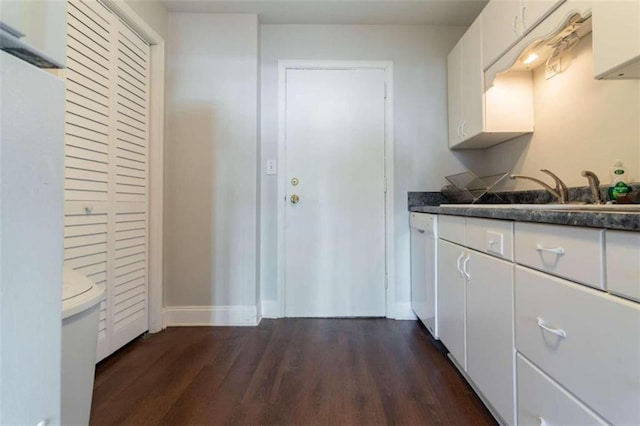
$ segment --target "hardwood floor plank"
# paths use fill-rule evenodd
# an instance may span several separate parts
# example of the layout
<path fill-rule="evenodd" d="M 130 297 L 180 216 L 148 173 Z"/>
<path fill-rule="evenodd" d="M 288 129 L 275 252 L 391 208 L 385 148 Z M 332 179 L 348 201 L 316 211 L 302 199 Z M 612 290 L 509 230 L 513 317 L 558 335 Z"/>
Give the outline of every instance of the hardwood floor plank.
<path fill-rule="evenodd" d="M 91 421 L 93 425 L 112 424 L 138 425 L 149 424 L 188 425 L 434 425 L 497 424 L 445 355 L 437 350 L 416 322 L 379 319 L 266 319 L 257 327 L 198 327 L 172 328 L 136 341 L 97 366 Z"/>

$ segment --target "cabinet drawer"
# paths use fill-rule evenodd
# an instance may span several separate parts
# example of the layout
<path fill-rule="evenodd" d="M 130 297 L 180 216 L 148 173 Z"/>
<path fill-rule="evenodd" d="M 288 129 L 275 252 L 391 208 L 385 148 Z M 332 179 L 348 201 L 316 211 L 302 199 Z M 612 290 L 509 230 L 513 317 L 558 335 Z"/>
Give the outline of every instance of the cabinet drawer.
<path fill-rule="evenodd" d="M 520 266 L 516 266 L 515 283 L 515 333 L 517 350 L 569 391 L 603 417 L 614 424 L 640 424 L 640 336 L 640 304 L 626 300 Z"/>
<path fill-rule="evenodd" d="M 602 425 L 607 424 L 583 404 L 572 396 L 540 370 L 519 354 L 516 355 L 517 374 L 517 419 L 519 425 L 540 425 L 544 424 L 551 425 Z"/>
<path fill-rule="evenodd" d="M 465 244 L 465 218 L 460 216 L 439 215 L 438 222 L 438 234 L 439 238 L 463 245 Z"/>
<path fill-rule="evenodd" d="M 507 221 L 487 219 L 467 218 L 465 236 L 466 246 L 485 253 L 508 260 L 513 260 L 513 222 Z"/>
<path fill-rule="evenodd" d="M 515 226 L 515 255 L 516 263 L 521 264 L 591 286 L 604 289 L 603 264 L 602 253 L 604 230 L 567 226 L 560 226 L 517 222 Z"/>
<path fill-rule="evenodd" d="M 640 232 L 606 231 L 606 273 L 607 277 L 606 284 L 607 290 L 613 293 L 617 294 L 637 300 L 640 300 Z"/>

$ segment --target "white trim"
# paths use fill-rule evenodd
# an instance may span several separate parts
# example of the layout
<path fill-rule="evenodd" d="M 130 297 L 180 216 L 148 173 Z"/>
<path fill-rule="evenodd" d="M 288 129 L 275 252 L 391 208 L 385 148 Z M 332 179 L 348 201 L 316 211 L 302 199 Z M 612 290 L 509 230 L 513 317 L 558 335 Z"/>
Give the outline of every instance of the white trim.
<path fill-rule="evenodd" d="M 162 329 L 165 329 L 167 326 L 168 315 L 166 306 L 161 309 L 161 323 Z"/>
<path fill-rule="evenodd" d="M 165 40 L 135 12 L 124 0 L 102 0 L 107 7 L 150 44 L 151 56 L 150 84 L 151 88 L 150 101 L 149 148 L 149 223 L 149 268 L 148 272 L 149 282 L 148 312 L 149 316 L 149 332 L 154 333 L 160 331 L 164 328 L 163 321 L 163 212 L 164 175 L 165 87 Z"/>
<path fill-rule="evenodd" d="M 394 302 L 393 317 L 397 320 L 415 320 L 417 319 L 411 307 L 411 302 Z"/>
<path fill-rule="evenodd" d="M 275 319 L 279 317 L 279 305 L 277 300 L 262 300 L 261 304 L 261 308 L 262 318 Z"/>
<path fill-rule="evenodd" d="M 247 306 L 237 305 L 235 306 L 190 306 L 170 307 L 166 308 L 165 322 L 167 326 L 256 326 L 259 322 L 257 314 L 256 306 Z"/>
<path fill-rule="evenodd" d="M 149 44 L 154 45 L 164 43 L 164 39 L 149 25 L 143 20 L 125 0 L 101 0 L 105 5 L 121 19 Z"/>
<path fill-rule="evenodd" d="M 385 111 L 385 175 L 387 192 L 385 198 L 385 231 L 386 235 L 385 250 L 387 278 L 386 301 L 386 318 L 396 318 L 395 301 L 395 237 L 394 214 L 394 116 L 393 85 L 393 63 L 389 61 L 359 61 L 307 60 L 279 60 L 278 65 L 278 162 L 281 173 L 278 173 L 278 187 L 277 194 L 278 206 L 277 229 L 278 240 L 277 245 L 277 301 L 263 301 L 262 308 L 263 316 L 267 318 L 285 317 L 285 298 L 284 215 L 286 187 L 284 170 L 286 170 L 285 159 L 285 129 L 286 69 L 383 69 L 385 73 L 386 94 Z"/>
<path fill-rule="evenodd" d="M 164 286 L 163 269 L 164 263 L 163 259 L 164 193 L 164 132 L 165 124 L 164 115 L 165 93 L 165 43 L 163 41 L 151 47 L 151 82 L 150 105 L 149 150 L 149 231 L 149 322 L 149 332 L 154 333 L 162 330 L 162 315 Z"/>

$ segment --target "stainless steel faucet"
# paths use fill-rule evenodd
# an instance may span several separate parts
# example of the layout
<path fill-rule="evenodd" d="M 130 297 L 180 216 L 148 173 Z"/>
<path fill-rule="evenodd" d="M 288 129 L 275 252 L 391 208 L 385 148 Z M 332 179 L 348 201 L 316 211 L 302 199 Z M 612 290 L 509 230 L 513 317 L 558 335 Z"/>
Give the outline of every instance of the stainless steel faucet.
<path fill-rule="evenodd" d="M 600 186 L 600 182 L 596 174 L 591 171 L 585 170 L 581 172 L 582 176 L 587 178 L 588 180 L 594 203 L 599 205 L 605 203 L 599 188 Z"/>
<path fill-rule="evenodd" d="M 541 169 L 540 171 L 550 176 L 554 179 L 555 184 L 555 188 L 553 188 L 544 182 L 536 178 L 523 175 L 510 175 L 510 179 L 524 179 L 533 181 L 540 185 L 555 198 L 559 204 L 564 204 L 568 202 L 568 189 L 565 183 L 556 175 L 550 171 L 546 169 Z"/>

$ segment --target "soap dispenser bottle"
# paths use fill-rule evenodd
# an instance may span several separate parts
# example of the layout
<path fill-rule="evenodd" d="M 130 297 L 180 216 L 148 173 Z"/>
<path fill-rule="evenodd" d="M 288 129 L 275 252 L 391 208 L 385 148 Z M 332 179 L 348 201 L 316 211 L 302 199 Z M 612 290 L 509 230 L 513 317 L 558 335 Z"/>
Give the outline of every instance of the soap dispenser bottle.
<path fill-rule="evenodd" d="M 628 202 L 628 193 L 631 191 L 627 181 L 626 170 L 623 165 L 621 160 L 616 160 L 616 161 L 610 170 L 610 174 L 612 182 L 611 186 L 608 191 L 608 196 L 610 200 L 618 202 Z"/>

